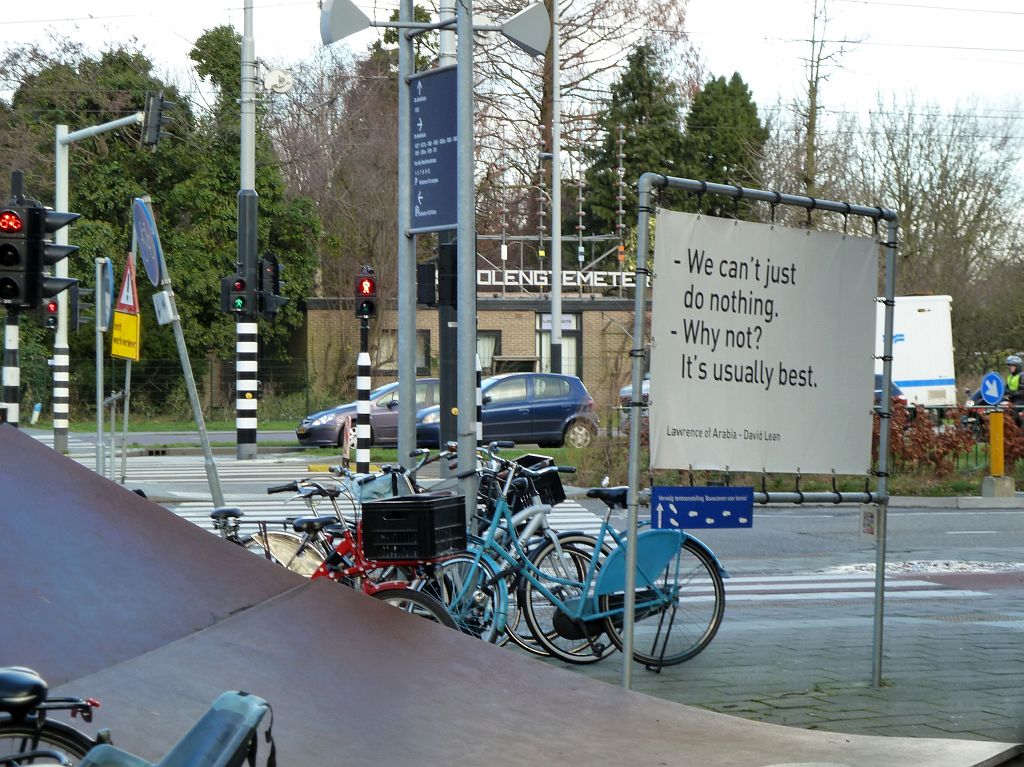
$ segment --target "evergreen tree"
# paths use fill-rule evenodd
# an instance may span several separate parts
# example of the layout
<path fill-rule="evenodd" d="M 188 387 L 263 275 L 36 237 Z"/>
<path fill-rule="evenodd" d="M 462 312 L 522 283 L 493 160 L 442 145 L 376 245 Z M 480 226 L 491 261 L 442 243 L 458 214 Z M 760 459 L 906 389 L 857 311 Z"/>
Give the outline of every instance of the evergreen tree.
<path fill-rule="evenodd" d="M 728 81 L 721 77 L 710 80 L 694 98 L 686 119 L 686 129 L 683 139 L 683 174 L 688 178 L 722 184 L 754 186 L 758 177 L 755 158 L 759 156 L 768 137 L 768 131 L 761 123 L 749 89 L 737 72 Z M 685 209 L 718 215 L 743 216 L 743 209 L 726 198 L 710 196 L 687 200 Z"/>
<path fill-rule="evenodd" d="M 611 94 L 604 107 L 600 125 L 604 135 L 603 143 L 586 153 L 590 164 L 586 172 L 588 217 L 588 231 L 599 234 L 616 232 L 618 203 L 619 125 L 623 126 L 624 149 L 623 208 L 624 236 L 636 226 L 637 180 L 643 172 L 658 172 L 678 177 L 683 167 L 683 135 L 681 129 L 682 100 L 676 87 L 665 73 L 661 56 L 651 44 L 640 44 L 628 57 L 626 68 L 611 88 Z M 664 204 L 679 195 L 671 193 L 662 197 Z"/>

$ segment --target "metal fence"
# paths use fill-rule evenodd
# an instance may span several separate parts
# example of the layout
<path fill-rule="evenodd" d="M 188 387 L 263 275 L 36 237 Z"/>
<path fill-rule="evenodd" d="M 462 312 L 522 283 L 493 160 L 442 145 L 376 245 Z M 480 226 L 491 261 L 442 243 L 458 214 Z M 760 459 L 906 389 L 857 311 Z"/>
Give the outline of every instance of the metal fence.
<path fill-rule="evenodd" d="M 355 392 L 318 387 L 311 377 L 308 359 L 287 361 L 260 361 L 258 395 L 262 404 L 261 419 L 298 420 L 310 412 L 352 399 Z M 130 381 L 131 411 L 134 418 L 149 418 L 167 421 L 193 419 L 187 391 L 179 360 L 146 360 L 132 364 Z M 204 416 L 210 420 L 233 420 L 235 416 L 235 374 L 233 360 L 207 360 L 193 361 L 193 371 Z M 73 368 L 70 385 L 71 418 L 74 422 L 95 419 L 96 372 L 93 366 Z M 40 403 L 44 419 L 50 411 L 51 385 L 46 375 L 40 372 L 38 385 L 23 388 L 23 412 L 30 412 L 36 403 Z M 126 362 L 109 359 L 103 367 L 104 396 L 123 391 L 126 383 Z"/>

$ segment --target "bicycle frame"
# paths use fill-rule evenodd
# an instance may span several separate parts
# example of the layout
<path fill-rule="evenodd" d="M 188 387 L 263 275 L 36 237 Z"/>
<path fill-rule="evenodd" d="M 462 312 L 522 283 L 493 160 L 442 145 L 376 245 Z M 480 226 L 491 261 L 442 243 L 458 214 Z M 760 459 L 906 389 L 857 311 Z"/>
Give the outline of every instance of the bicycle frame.
<path fill-rule="evenodd" d="M 528 557 L 518 537 L 511 538 L 517 557 L 495 543 L 502 519 L 511 526 L 513 517 L 504 498 L 500 498 L 482 544 L 473 555 L 481 558 L 486 552 L 508 564 L 496 577 L 502 577 L 515 570 L 556 607 L 573 619 L 585 622 L 624 614 L 624 607 L 614 606 L 607 610 L 599 611 L 597 597 L 624 591 L 625 581 L 625 540 L 609 523 L 610 511 L 606 514 L 596 540 L 595 550 L 599 552 L 609 534 L 616 546 L 598 571 L 598 557 L 591 557 L 583 581 L 568 578 L 568 567 L 562 566 L 563 577 L 542 572 Z M 677 596 L 674 588 L 669 591 L 658 587 L 656 579 L 680 549 L 687 534 L 679 530 L 655 530 L 647 529 L 637 535 L 637 582 L 644 591 L 645 599 L 636 601 L 635 610 L 669 605 Z M 546 584 L 569 587 L 581 591 L 581 596 L 567 600 L 560 599 Z M 559 561 L 565 562 L 559 547 Z M 458 605 L 466 594 L 460 592 Z M 605 576 L 609 561 L 612 566 Z"/>

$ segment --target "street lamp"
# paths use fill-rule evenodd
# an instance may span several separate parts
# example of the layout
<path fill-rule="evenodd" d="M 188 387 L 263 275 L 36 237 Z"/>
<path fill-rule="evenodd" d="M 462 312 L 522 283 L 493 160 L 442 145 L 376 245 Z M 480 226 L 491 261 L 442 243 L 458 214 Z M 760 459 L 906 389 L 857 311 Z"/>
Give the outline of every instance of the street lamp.
<path fill-rule="evenodd" d="M 457 397 L 458 471 L 464 473 L 475 467 L 476 433 L 476 273 L 475 230 L 472 54 L 473 31 L 498 31 L 531 56 L 543 55 L 550 36 L 550 23 L 544 2 L 536 2 L 499 25 L 472 25 L 472 0 L 460 1 L 455 24 L 458 37 L 457 64 L 457 247 L 458 374 Z M 408 201 L 413 180 L 409 142 L 410 131 L 409 78 L 412 62 L 407 35 L 399 35 L 398 123 L 399 127 L 398 200 L 398 270 L 399 398 L 408 402 L 414 401 L 415 357 L 415 254 L 410 232 L 411 212 Z M 326 0 L 320 17 L 321 40 L 327 45 L 372 26 L 416 30 L 451 29 L 451 18 L 435 23 L 413 22 L 412 0 L 402 0 L 399 22 L 374 22 L 349 0 Z M 399 456 L 408 455 L 415 444 L 414 408 L 402 408 L 399 421 Z M 475 510 L 475 488 L 472 475 L 464 481 L 467 520 Z"/>

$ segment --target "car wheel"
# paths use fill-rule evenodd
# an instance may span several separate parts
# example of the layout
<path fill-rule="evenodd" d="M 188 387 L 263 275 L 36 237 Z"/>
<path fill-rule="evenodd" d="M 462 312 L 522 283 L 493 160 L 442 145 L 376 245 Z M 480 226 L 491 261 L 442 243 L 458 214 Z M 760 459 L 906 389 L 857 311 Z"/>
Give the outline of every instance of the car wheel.
<path fill-rule="evenodd" d="M 564 436 L 564 443 L 574 448 L 585 448 L 589 446 L 593 440 L 594 435 L 592 429 L 585 421 L 579 420 L 573 420 L 567 427 Z"/>

